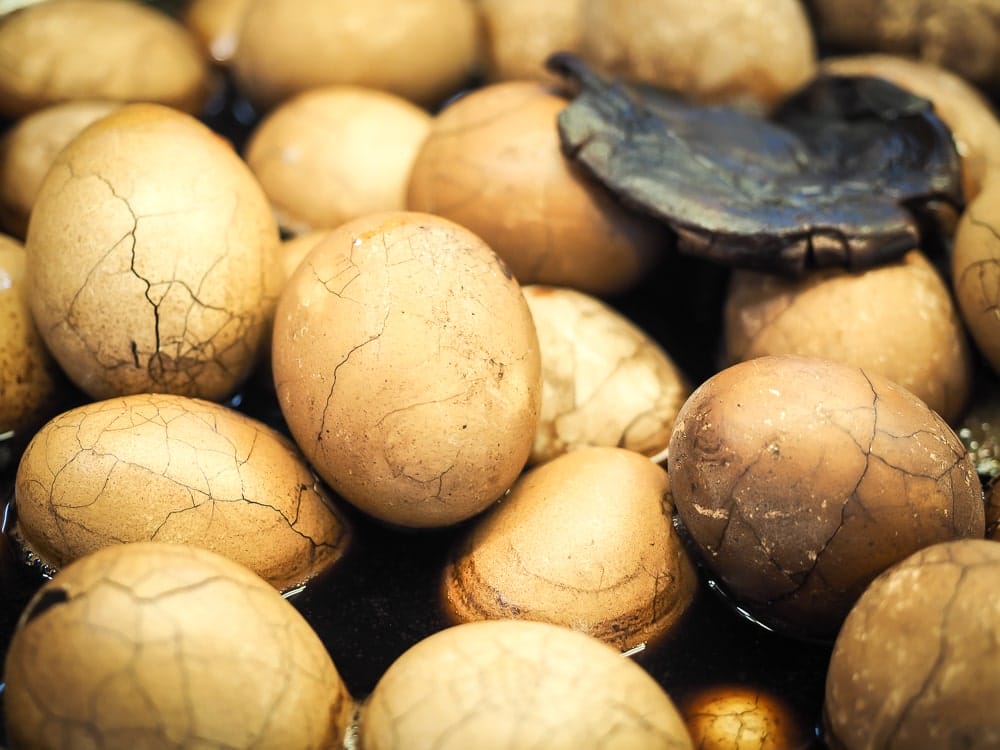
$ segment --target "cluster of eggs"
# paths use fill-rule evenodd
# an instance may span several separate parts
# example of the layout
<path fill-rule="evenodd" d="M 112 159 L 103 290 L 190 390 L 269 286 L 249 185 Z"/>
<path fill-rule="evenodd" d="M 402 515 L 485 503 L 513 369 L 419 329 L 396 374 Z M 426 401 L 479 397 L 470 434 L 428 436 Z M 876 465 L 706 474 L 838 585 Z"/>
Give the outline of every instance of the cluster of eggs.
<path fill-rule="evenodd" d="M 806 7 L 797 0 L 682 2 L 423 0 L 353 4 L 337 0 L 192 0 L 178 21 L 133 0 L 46 0 L 0 18 L 0 114 L 11 120 L 0 149 L 0 367 L 0 434 L 19 445 L 11 536 L 27 559 L 51 576 L 24 610 L 5 659 L 4 713 L 13 746 L 395 747 L 792 747 L 762 702 L 733 693 L 680 711 L 648 672 L 619 653 L 665 645 L 700 587 L 698 567 L 748 615 L 790 637 L 834 641 L 823 716 L 830 747 L 992 746 L 1000 732 L 992 707 L 1000 689 L 995 649 L 1000 613 L 988 594 L 1000 570 L 995 509 L 955 428 L 968 415 L 980 369 L 1000 371 L 1000 224 L 996 226 L 1000 125 L 972 84 L 934 64 L 880 54 L 819 59 Z M 658 341 L 614 306 L 652 272 L 675 261 L 670 230 L 620 204 L 562 154 L 555 122 L 567 96 L 545 72 L 543 59 L 558 48 L 578 51 L 606 71 L 678 90 L 699 101 L 766 109 L 820 72 L 880 75 L 931 100 L 956 137 L 968 207 L 957 220 L 946 274 L 918 247 L 898 261 L 858 273 L 826 269 L 797 280 L 738 270 L 727 278 L 714 375 L 685 372 Z M 282 597 L 338 563 L 352 543 L 344 503 L 401 533 L 465 524 L 439 580 L 449 626 L 401 655 L 366 699 L 356 704 L 311 625 Z M 231 81 L 245 111 L 262 113 L 240 150 L 199 120 Z M 274 398 L 290 437 L 231 406 L 248 383 Z M 62 409 L 69 382 L 85 400 Z"/>

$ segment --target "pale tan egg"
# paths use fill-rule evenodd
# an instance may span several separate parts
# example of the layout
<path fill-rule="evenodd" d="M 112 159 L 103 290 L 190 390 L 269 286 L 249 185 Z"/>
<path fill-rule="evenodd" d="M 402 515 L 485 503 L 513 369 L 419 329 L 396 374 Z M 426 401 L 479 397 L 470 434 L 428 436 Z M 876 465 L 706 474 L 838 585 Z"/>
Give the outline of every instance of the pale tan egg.
<path fill-rule="evenodd" d="M 184 7 L 182 19 L 186 27 L 190 30 L 211 59 L 218 63 L 226 63 L 234 56 L 243 17 L 251 0 L 190 0 Z"/>
<path fill-rule="evenodd" d="M 667 232 L 660 224 L 627 210 L 614 196 L 587 176 L 561 152 L 556 118 L 568 102 L 538 82 L 513 81 L 487 85 L 453 102 L 436 116 L 429 134 L 416 159 L 410 179 L 407 207 L 444 216 L 478 233 L 508 265 L 520 282 L 567 286 L 601 296 L 619 293 L 633 287 L 669 245 Z"/>
<path fill-rule="evenodd" d="M 290 279 L 300 264 L 314 248 L 323 242 L 332 230 L 318 230 L 316 231 L 293 236 L 283 240 L 281 244 L 280 258 L 286 279 Z"/>
<path fill-rule="evenodd" d="M 484 35 L 483 52 L 486 74 L 489 80 L 540 80 L 549 77 L 544 64 L 548 56 L 557 51 L 580 51 L 583 41 L 583 0 L 549 0 L 543 3 L 532 0 L 476 0 Z"/>
<path fill-rule="evenodd" d="M 125 542 L 153 541 L 181 543 L 209 549 L 245 565 L 280 590 L 292 589 L 339 561 L 349 544 L 347 524 L 292 443 L 268 426 L 219 404 L 174 395 L 139 394 L 80 406 L 55 417 L 34 435 L 21 459 L 15 480 L 16 536 L 26 551 L 48 569 L 59 569 L 100 548 Z"/>
<path fill-rule="evenodd" d="M 899 55 L 871 53 L 823 59 L 820 65 L 821 71 L 841 75 L 870 75 L 884 78 L 932 102 L 935 112 L 948 126 L 952 133 L 962 164 L 964 193 L 966 201 L 971 201 L 979 192 L 987 175 L 1000 167 L 1000 125 L 992 105 L 978 88 L 957 74 L 933 63 Z"/>
<path fill-rule="evenodd" d="M 269 750 L 340 747 L 353 712 L 353 702 L 322 642 L 299 612 L 267 583 L 242 566 L 206 550 L 179 545 L 146 542 L 110 546 L 78 560 L 41 588 L 24 610 L 6 656 L 4 702 L 7 737 L 13 746 L 55 750 L 69 747 L 142 748 L 193 747 L 251 747 Z"/>
<path fill-rule="evenodd" d="M 995 373 L 1000 373 L 1000 182 L 994 181 L 985 185 L 983 190 L 967 207 L 960 220 L 954 239 L 951 257 L 951 278 L 953 291 L 963 320 L 977 348 Z"/>
<path fill-rule="evenodd" d="M 418 642 L 394 661 L 363 706 L 359 726 L 361 750 L 431 750 L 446 748 L 487 749 L 542 747 L 551 750 L 604 750 L 634 748 L 665 750 L 693 750 L 692 742 L 670 697 L 640 666 L 588 635 L 549 624 L 508 620 L 470 623 L 448 628 Z"/>
<path fill-rule="evenodd" d="M 280 227 L 295 234 L 333 227 L 368 213 L 405 209 L 408 182 L 413 161 L 429 130 L 431 114 L 395 94 L 354 86 L 330 86 L 310 90 L 291 98 L 269 113 L 252 133 L 246 149 L 246 160 L 269 198 Z"/>
<path fill-rule="evenodd" d="M 0 140 L 0 220 L 11 233 L 23 239 L 26 233 L 29 216 L 44 177 L 59 152 L 88 125 L 119 107 L 117 102 L 90 100 L 79 100 L 52 105 L 21 118 Z"/>
<path fill-rule="evenodd" d="M 666 471 L 639 453 L 611 447 L 591 447 L 565 454 L 525 473 L 498 506 L 476 522 L 458 544 L 442 575 L 442 590 L 448 615 L 457 622 L 513 618 L 553 623 L 585 632 L 622 650 L 657 645 L 673 629 L 692 601 L 697 585 L 697 575 L 672 525 L 673 508 Z"/>
<path fill-rule="evenodd" d="M 92 124 L 60 152 L 41 187 L 31 217 L 26 244 L 31 309 L 40 332 L 57 361 L 77 385 L 95 400 L 134 392 L 167 392 L 220 400 L 235 392 L 256 365 L 283 280 L 277 257 L 279 234 L 266 197 L 249 169 L 228 144 L 193 117 L 160 105 L 131 103 Z"/>
<path fill-rule="evenodd" d="M 540 464 L 569 451 L 588 446 L 618 446 L 656 459 L 664 459 L 675 416 L 691 390 L 684 376 L 664 350 L 641 329 L 605 303 L 584 293 L 565 288 L 530 285 L 523 288 L 538 334 L 541 353 L 543 386 L 539 424 L 530 461 Z"/>
<path fill-rule="evenodd" d="M 191 35 L 175 20 L 146 4 L 124 0 L 61 0 L 30 5 L 4 18 L 0 33 L 0 113 L 14 118 L 59 102 L 75 99 L 156 102 L 191 112 L 198 111 L 209 94 L 208 66 Z"/>
<path fill-rule="evenodd" d="M 475 10 L 470 0 L 408 0 L 403 4 L 390 0 L 371 0 L 361 3 L 350 0 L 252 0 L 246 9 L 231 66 L 239 88 L 261 107 L 269 108 L 297 93 L 323 85 L 351 84 L 385 90 L 424 105 L 435 104 L 457 91 L 473 73 L 478 60 L 478 31 Z"/>
<path fill-rule="evenodd" d="M 776 103 L 807 82 L 816 73 L 816 51 L 812 30 L 803 4 L 797 0 L 703 0 L 695 4 L 684 0 L 655 0 L 635 3 L 631 0 L 584 0 L 584 54 L 606 72 L 672 89 L 699 101 L 736 103 L 765 107 Z"/>
<path fill-rule="evenodd" d="M 945 281 L 922 253 L 913 250 L 897 261 L 854 273 L 838 269 L 823 269 L 796 280 L 752 271 L 736 271 L 731 278 L 724 311 L 724 344 L 726 365 L 768 355 L 798 355 L 818 357 L 854 365 L 879 374 L 905 387 L 953 425 L 960 419 L 969 401 L 973 378 L 971 353 L 962 322 Z"/>
<path fill-rule="evenodd" d="M 479 513 L 499 498 L 516 479 L 529 455 L 536 428 L 541 385 L 538 343 L 530 312 L 516 280 L 492 250 L 471 231 L 440 217 L 410 211 L 365 216 L 332 230 L 299 265 L 282 294 L 275 319 L 272 365 L 279 404 L 293 436 L 317 472 L 343 497 L 367 513 L 397 525 L 420 527 L 450 525 Z"/>
<path fill-rule="evenodd" d="M 0 436 L 7 437 L 12 433 L 29 433 L 50 415 L 58 403 L 57 390 L 64 384 L 61 374 L 37 332 L 30 312 L 24 278 L 26 261 L 23 246 L 13 238 L 0 234 Z"/>

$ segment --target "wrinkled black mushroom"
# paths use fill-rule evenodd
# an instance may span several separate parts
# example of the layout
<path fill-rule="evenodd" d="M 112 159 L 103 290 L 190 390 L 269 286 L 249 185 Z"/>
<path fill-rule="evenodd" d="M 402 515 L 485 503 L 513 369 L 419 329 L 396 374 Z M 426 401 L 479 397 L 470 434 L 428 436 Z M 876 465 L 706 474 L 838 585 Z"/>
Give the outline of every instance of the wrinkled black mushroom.
<path fill-rule="evenodd" d="M 821 76 L 784 102 L 768 120 L 730 108 L 700 106 L 667 92 L 605 80 L 570 53 L 558 53 L 549 59 L 549 67 L 580 90 L 557 121 L 564 150 L 626 202 L 669 223 L 678 232 L 680 249 L 729 265 L 798 274 L 811 267 L 842 265 L 856 270 L 889 261 L 920 245 L 922 225 L 934 223 L 930 205 L 961 207 L 960 161 L 949 129 L 934 113 L 930 103 L 878 78 Z"/>

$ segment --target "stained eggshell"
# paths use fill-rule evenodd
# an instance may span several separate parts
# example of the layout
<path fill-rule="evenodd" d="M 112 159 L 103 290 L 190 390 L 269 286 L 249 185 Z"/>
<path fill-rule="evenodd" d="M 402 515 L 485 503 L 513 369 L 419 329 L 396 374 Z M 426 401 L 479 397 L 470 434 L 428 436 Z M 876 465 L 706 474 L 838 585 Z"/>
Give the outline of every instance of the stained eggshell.
<path fill-rule="evenodd" d="M 1000 184 L 988 184 L 963 213 L 954 238 L 951 265 L 952 286 L 962 318 L 977 348 L 995 372 L 1000 374 L 1000 317 L 997 312 L 1000 301 Z"/>
<path fill-rule="evenodd" d="M 671 485 L 679 517 L 712 574 L 750 614 L 774 626 L 803 637 L 833 637 L 848 611 L 870 581 L 892 564 L 931 543 L 984 535 L 983 497 L 979 479 L 962 443 L 939 416 L 904 388 L 876 374 L 828 360 L 785 356 L 756 358 L 727 368 L 700 385 L 680 410 L 669 446 Z"/>
<path fill-rule="evenodd" d="M 422 640 L 397 658 L 380 680 L 362 710 L 359 727 L 361 750 L 431 750 L 441 748 L 477 748 L 484 750 L 518 747 L 544 747 L 550 750 L 592 750 L 614 748 L 644 748 L 668 750 L 692 750 L 692 744 L 672 700 L 643 669 L 600 642 L 579 632 L 543 623 L 516 621 L 473 622 L 445 629 Z"/>
<path fill-rule="evenodd" d="M 107 547 L 74 563 L 41 588 L 25 609 L 6 655 L 4 697 L 7 738 L 16 747 L 48 749 L 75 747 L 251 747 L 276 750 L 297 747 L 332 747 L 341 745 L 354 705 L 324 645 L 297 610 L 264 581 L 240 565 L 208 551 L 170 544 L 136 543 Z"/>
<path fill-rule="evenodd" d="M 478 54 L 478 29 L 474 6 L 467 0 L 409 0 L 402 5 L 394 0 L 370 0 L 361 4 L 352 0 L 251 0 L 245 12 L 231 66 L 239 88 L 261 107 L 269 108 L 297 93 L 327 84 L 354 84 L 388 91 L 421 104 L 435 104 L 459 89 L 475 68 Z"/>
<path fill-rule="evenodd" d="M 605 72 L 658 85 L 702 101 L 755 102 L 758 106 L 776 103 L 809 80 L 816 71 L 816 51 L 809 20 L 799 0 L 704 0 L 695 4 L 684 0 L 655 0 L 635 3 L 630 0 L 584 0 L 584 48 L 586 56 Z"/>
<path fill-rule="evenodd" d="M 209 92 L 208 67 L 191 35 L 177 22 L 152 7 L 127 0 L 63 0 L 30 5 L 4 18 L 0 33 L 0 113 L 14 118 L 61 101 L 80 99 L 157 102 L 193 113 L 200 109 Z"/>
<path fill-rule="evenodd" d="M 42 182 L 58 153 L 87 126 L 120 106 L 117 102 L 92 100 L 79 100 L 56 104 L 34 112 L 20 119 L 0 140 L 0 220 L 7 229 L 18 237 L 25 237 L 29 217 Z"/>
<path fill-rule="evenodd" d="M 369 215 L 335 228 L 301 263 L 282 294 L 275 321 L 272 360 L 278 401 L 294 438 L 318 473 L 345 498 L 367 513 L 394 524 L 419 527 L 447 525 L 471 517 L 491 504 L 513 483 L 528 457 L 537 423 L 541 385 L 538 344 L 533 322 L 518 283 L 489 247 L 469 230 L 439 217 L 409 211 Z"/>
<path fill-rule="evenodd" d="M 256 363 L 283 280 L 277 258 L 279 235 L 267 199 L 248 168 L 225 142 L 192 117 L 160 105 L 129 104 L 89 126 L 60 153 L 42 184 L 30 221 L 26 244 L 31 310 L 47 346 L 73 381 L 93 399 L 146 391 L 167 392 L 218 400 L 228 397 L 243 382 Z"/>
<path fill-rule="evenodd" d="M 612 447 L 592 447 L 565 454 L 524 474 L 498 506 L 476 523 L 458 545 L 444 571 L 442 589 L 448 615 L 457 622 L 512 618 L 549 622 L 585 632 L 623 650 L 661 640 L 679 620 L 692 600 L 697 583 L 695 571 L 672 525 L 673 508 L 668 492 L 668 476 L 662 468 L 637 453 Z"/>
<path fill-rule="evenodd" d="M 839 75 L 867 75 L 878 76 L 931 101 L 935 111 L 951 130 L 962 164 L 964 197 L 969 202 L 977 195 L 989 173 L 995 172 L 1000 163 L 1000 123 L 990 103 L 977 88 L 957 74 L 933 63 L 899 55 L 871 53 L 828 58 L 821 61 L 820 67 L 823 72 Z"/>
<path fill-rule="evenodd" d="M 542 463 L 564 453 L 586 446 L 616 446 L 654 457 L 665 453 L 677 411 L 691 392 L 685 378 L 664 350 L 646 333 L 608 305 L 590 295 L 567 288 L 530 285 L 523 288 L 538 333 L 542 364 L 542 393 L 540 418 L 530 463 Z"/>
<path fill-rule="evenodd" d="M 732 275 L 724 313 L 725 356 L 727 364 L 767 355 L 805 355 L 843 362 L 879 374 L 904 386 L 953 425 L 958 421 L 968 403 L 972 384 L 972 359 L 964 329 L 948 287 L 924 255 L 914 249 L 900 260 L 855 273 L 837 269 L 819 270 L 797 280 L 751 271 L 737 271 Z"/>
<path fill-rule="evenodd" d="M 254 130 L 247 145 L 246 160 L 273 205 L 280 227 L 294 233 L 334 227 L 368 213 L 405 209 L 407 185 L 413 161 L 430 128 L 431 114 L 402 98 L 386 92 L 355 86 L 328 86 L 301 93 L 275 108 Z"/>
<path fill-rule="evenodd" d="M 407 201 L 408 208 L 442 215 L 476 232 L 502 257 L 522 284 L 540 283 L 572 287 L 600 296 L 621 292 L 634 285 L 669 243 L 664 229 L 651 220 L 627 211 L 610 193 L 579 171 L 562 153 L 555 119 L 568 102 L 539 82 L 515 81 L 487 85 L 454 101 L 437 115 L 412 168 Z"/>
<path fill-rule="evenodd" d="M 715 685 L 695 692 L 681 703 L 680 710 L 696 747 L 700 750 L 788 750 L 807 747 L 806 737 L 794 713 L 783 699 L 769 691 L 742 685 Z"/>
<path fill-rule="evenodd" d="M 12 432 L 30 432 L 47 418 L 56 404 L 58 388 L 63 384 L 62 376 L 39 336 L 30 312 L 24 278 L 26 262 L 23 246 L 11 237 L 0 235 L 0 342 L 0 436 L 6 436 Z"/>
<path fill-rule="evenodd" d="M 219 404 L 174 395 L 139 394 L 80 406 L 53 418 L 33 437 L 21 459 L 15 481 L 16 537 L 43 565 L 57 570 L 100 548 L 116 543 L 147 541 L 183 543 L 209 549 L 247 566 L 278 589 L 288 590 L 330 567 L 344 554 L 348 543 L 347 525 L 293 445 L 270 427 Z"/>
<path fill-rule="evenodd" d="M 997 657 L 997 644 L 1000 639 L 1000 599 L 995 595 L 1000 575 L 1000 543 L 984 540 L 962 540 L 930 546 L 906 558 L 873 582 L 852 609 L 836 640 L 827 674 L 824 710 L 825 738 L 831 750 L 958 748 L 977 750 L 996 747 L 1000 737 L 1000 716 L 995 709 L 1000 699 L 1000 661 Z"/>

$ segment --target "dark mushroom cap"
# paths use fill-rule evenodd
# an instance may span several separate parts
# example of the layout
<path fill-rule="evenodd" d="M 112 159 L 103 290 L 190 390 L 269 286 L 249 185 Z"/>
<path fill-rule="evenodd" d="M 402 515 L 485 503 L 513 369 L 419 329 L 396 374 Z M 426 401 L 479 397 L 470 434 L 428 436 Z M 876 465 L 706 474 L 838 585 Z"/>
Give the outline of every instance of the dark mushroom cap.
<path fill-rule="evenodd" d="M 564 150 L 626 202 L 667 222 L 678 232 L 680 249 L 729 265 L 798 274 L 813 266 L 867 267 L 892 260 L 921 243 L 922 207 L 941 202 L 958 208 L 962 202 L 959 157 L 948 127 L 934 114 L 931 103 L 879 78 L 821 75 L 787 100 L 767 119 L 731 108 L 701 106 L 664 91 L 605 80 L 570 53 L 557 53 L 548 59 L 548 67 L 579 88 L 579 92 L 557 121 Z"/>

